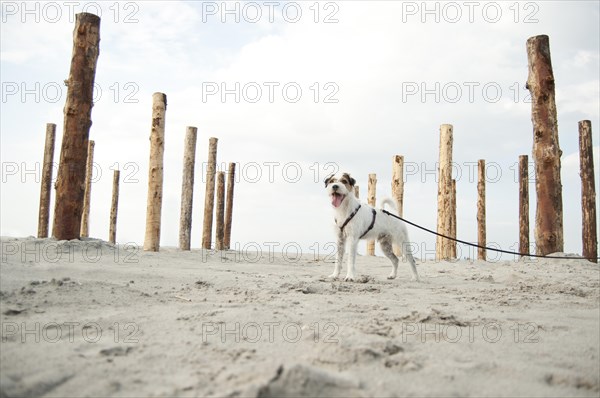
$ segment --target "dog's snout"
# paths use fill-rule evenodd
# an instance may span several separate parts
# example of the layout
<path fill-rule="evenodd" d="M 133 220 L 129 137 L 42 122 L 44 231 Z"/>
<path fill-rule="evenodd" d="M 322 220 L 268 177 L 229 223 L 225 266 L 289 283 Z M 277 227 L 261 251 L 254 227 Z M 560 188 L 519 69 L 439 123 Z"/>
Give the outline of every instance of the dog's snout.
<path fill-rule="evenodd" d="M 339 189 L 339 185 L 335 184 L 332 185 L 332 190 L 337 191 Z"/>

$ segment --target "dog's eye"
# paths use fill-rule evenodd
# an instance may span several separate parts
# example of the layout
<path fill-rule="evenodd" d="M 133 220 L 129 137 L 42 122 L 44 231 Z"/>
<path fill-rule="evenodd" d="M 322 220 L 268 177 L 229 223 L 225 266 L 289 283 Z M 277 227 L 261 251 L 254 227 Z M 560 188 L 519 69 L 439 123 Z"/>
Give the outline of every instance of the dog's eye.
<path fill-rule="evenodd" d="M 347 180 L 343 179 L 340 181 L 342 184 L 347 184 Z"/>

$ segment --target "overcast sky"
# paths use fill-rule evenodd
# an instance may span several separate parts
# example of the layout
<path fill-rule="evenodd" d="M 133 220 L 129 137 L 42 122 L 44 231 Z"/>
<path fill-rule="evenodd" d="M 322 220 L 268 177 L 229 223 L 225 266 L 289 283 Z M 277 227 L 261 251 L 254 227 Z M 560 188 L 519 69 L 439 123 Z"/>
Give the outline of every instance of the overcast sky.
<path fill-rule="evenodd" d="M 208 137 L 219 137 L 218 162 L 224 171 L 228 162 L 238 162 L 232 237 L 233 248 L 296 252 L 327 254 L 333 252 L 333 213 L 322 182 L 331 171 L 348 171 L 356 178 L 365 199 L 368 173 L 377 173 L 377 199 L 390 195 L 392 155 L 405 156 L 405 218 L 435 230 L 437 209 L 436 161 L 439 155 L 439 125 L 454 124 L 454 158 L 457 183 L 457 232 L 459 239 L 476 241 L 476 161 L 484 158 L 488 164 L 487 203 L 487 241 L 508 250 L 518 248 L 518 185 L 515 177 L 518 155 L 532 153 L 532 127 L 528 102 L 526 40 L 533 35 L 549 34 L 555 79 L 562 166 L 565 252 L 581 253 L 581 197 L 577 121 L 590 119 L 594 133 L 595 172 L 598 179 L 599 85 L 599 1 L 475 2 L 412 2 L 408 1 L 252 2 L 146 1 L 112 2 L 2 2 L 1 19 L 1 160 L 2 164 L 1 233 L 4 237 L 36 235 L 45 123 L 57 123 L 55 162 L 59 162 L 66 91 L 63 81 L 68 77 L 75 13 L 86 11 L 101 15 L 100 45 L 90 139 L 95 140 L 95 175 L 91 199 L 90 236 L 107 240 L 113 168 L 122 169 L 117 241 L 144 243 L 152 92 L 167 94 L 161 246 L 178 245 L 183 146 L 186 125 L 198 127 L 192 247 L 200 248 L 203 212 Z M 432 257 L 436 238 L 411 227 L 408 232 L 418 247 L 416 257 Z M 531 242 L 535 217 L 535 185 L 530 183 Z M 467 249 L 459 249 L 462 257 L 473 256 Z"/>

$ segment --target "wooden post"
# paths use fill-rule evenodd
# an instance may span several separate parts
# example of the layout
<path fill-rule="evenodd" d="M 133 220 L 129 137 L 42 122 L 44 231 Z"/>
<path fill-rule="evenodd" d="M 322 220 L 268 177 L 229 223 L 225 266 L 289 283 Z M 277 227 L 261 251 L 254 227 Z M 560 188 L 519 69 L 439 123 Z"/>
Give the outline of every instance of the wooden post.
<path fill-rule="evenodd" d="M 81 222 L 80 235 L 82 237 L 89 237 L 89 216 L 90 212 L 91 192 L 91 183 L 93 171 L 93 163 L 95 142 L 89 139 L 88 144 L 86 170 L 85 185 L 83 206 Z"/>
<path fill-rule="evenodd" d="M 452 155 L 453 133 L 453 126 L 449 124 L 443 124 L 440 128 L 440 146 L 438 172 L 438 209 L 437 232 L 447 236 L 451 236 L 451 221 L 452 215 L 451 208 L 452 186 L 451 180 L 452 172 Z M 436 260 L 446 260 L 450 258 L 450 240 L 438 236 L 436 240 Z"/>
<path fill-rule="evenodd" d="M 56 192 L 53 229 L 52 235 L 61 241 L 80 238 L 81 219 L 83 207 L 85 176 L 89 132 L 92 123 L 91 118 L 91 113 L 93 105 L 93 92 L 96 67 L 99 51 L 99 37 L 100 20 L 98 16 L 88 13 L 81 13 L 76 15 L 71 63 L 69 77 L 66 83 L 68 88 L 64 110 L 64 119 L 63 136 L 56 185 Z"/>
<path fill-rule="evenodd" d="M 404 157 L 396 154 L 393 158 L 392 167 L 392 179 L 391 188 L 392 196 L 395 202 L 396 206 L 397 214 L 402 218 L 403 210 L 403 198 L 404 182 L 403 175 Z M 401 248 L 393 244 L 393 251 L 396 256 L 400 256 L 402 253 Z"/>
<path fill-rule="evenodd" d="M 119 190 L 120 170 L 114 170 L 113 179 L 113 183 L 112 196 L 110 216 L 109 225 L 109 241 L 112 245 L 116 243 L 116 234 L 117 218 L 118 206 Z"/>
<path fill-rule="evenodd" d="M 457 231 L 457 227 L 456 204 L 456 180 L 452 178 L 451 197 L 451 211 L 450 236 L 456 239 Z M 449 241 L 449 251 L 451 259 L 457 259 L 457 246 L 455 241 Z"/>
<path fill-rule="evenodd" d="M 481 158 L 478 162 L 478 179 L 477 190 L 478 194 L 477 207 L 478 239 L 478 246 L 486 246 L 486 206 L 485 167 L 485 160 Z M 478 260 L 486 260 L 486 249 L 478 248 Z"/>
<path fill-rule="evenodd" d="M 354 190 L 355 197 L 358 199 L 360 198 L 360 190 L 358 185 L 355 185 Z"/>
<path fill-rule="evenodd" d="M 376 204 L 376 185 L 377 183 L 376 174 L 369 174 L 368 183 L 368 204 L 374 207 Z M 369 240 L 367 243 L 367 255 L 374 256 L 375 254 L 375 240 Z"/>
<path fill-rule="evenodd" d="M 52 179 L 54 150 L 55 146 L 56 124 L 51 123 L 47 123 L 46 127 L 46 131 L 41 183 L 38 222 L 38 238 L 47 238 L 49 229 L 49 220 Z"/>
<path fill-rule="evenodd" d="M 214 206 L 215 184 L 217 148 L 218 139 L 212 136 L 209 140 L 209 149 L 207 165 L 205 201 L 203 227 L 202 248 L 207 249 L 211 249 L 212 239 L 212 230 Z"/>
<path fill-rule="evenodd" d="M 529 248 L 530 244 L 529 237 L 529 185 L 528 162 L 528 155 L 520 155 L 519 158 L 519 253 L 529 254 Z"/>
<path fill-rule="evenodd" d="M 403 206 L 404 184 L 403 170 L 404 162 L 404 157 L 396 154 L 393 158 L 392 177 L 392 195 L 396 203 L 397 211 L 398 216 L 402 217 L 403 213 Z"/>
<path fill-rule="evenodd" d="M 156 91 L 152 98 L 153 102 L 152 107 L 152 121 L 150 139 L 150 148 L 149 171 L 146 222 L 145 238 L 143 250 L 147 251 L 158 251 L 160 246 L 161 219 L 163 186 L 163 169 L 165 126 L 165 121 L 167 102 L 167 98 L 165 94 Z"/>
<path fill-rule="evenodd" d="M 217 175 L 216 207 L 216 239 L 215 246 L 216 250 L 223 250 L 225 246 L 224 245 L 224 219 L 225 197 L 225 172 L 218 172 Z"/>
<path fill-rule="evenodd" d="M 537 206 L 535 229 L 535 235 L 537 254 L 542 255 L 563 251 L 563 218 L 562 189 L 560 173 L 561 164 L 560 159 L 562 152 L 559 146 L 555 98 L 555 83 L 552 69 L 548 35 L 533 36 L 527 40 L 527 50 L 529 74 L 526 86 L 531 94 L 533 134 L 533 156 L 535 164 Z"/>
<path fill-rule="evenodd" d="M 183 165 L 182 188 L 180 221 L 179 240 L 179 246 L 180 250 L 190 250 L 192 219 L 193 195 L 195 159 L 197 135 L 197 127 L 187 126 L 184 144 L 184 154 Z"/>
<path fill-rule="evenodd" d="M 235 174 L 235 163 L 231 162 L 229 166 L 227 178 L 227 183 L 226 204 L 223 243 L 224 249 L 229 249 L 230 247 L 231 236 L 232 222 L 233 200 L 234 196 Z"/>
<path fill-rule="evenodd" d="M 595 184 L 592 143 L 592 130 L 591 121 L 587 120 L 583 120 L 578 123 L 579 129 L 580 167 L 580 172 L 582 187 L 582 244 L 583 248 L 582 252 L 583 256 L 597 264 L 598 250 L 597 244 L 596 201 Z"/>

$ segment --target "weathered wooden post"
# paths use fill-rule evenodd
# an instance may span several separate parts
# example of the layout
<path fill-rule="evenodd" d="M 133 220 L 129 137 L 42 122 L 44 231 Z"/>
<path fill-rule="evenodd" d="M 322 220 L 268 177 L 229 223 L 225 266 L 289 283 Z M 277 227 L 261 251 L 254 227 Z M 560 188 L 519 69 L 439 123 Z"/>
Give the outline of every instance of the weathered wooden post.
<path fill-rule="evenodd" d="M 529 254 L 529 248 L 530 244 L 529 237 L 529 185 L 528 162 L 528 155 L 520 155 L 519 158 L 519 223 L 519 252 L 523 254 Z"/>
<path fill-rule="evenodd" d="M 167 98 L 165 94 L 157 92 L 152 95 L 152 121 L 150 139 L 150 148 L 149 171 L 146 222 L 145 238 L 143 250 L 148 251 L 158 251 L 160 246 L 161 219 L 163 188 L 163 165 L 164 153 L 165 121 L 167 102 Z"/>
<path fill-rule="evenodd" d="M 403 207 L 404 185 L 404 176 L 403 172 L 404 166 L 404 157 L 396 154 L 393 158 L 392 173 L 392 195 L 396 203 L 397 211 L 398 216 L 402 217 L 403 213 Z"/>
<path fill-rule="evenodd" d="M 355 185 L 354 190 L 355 197 L 358 199 L 360 198 L 360 190 L 358 185 Z"/>
<path fill-rule="evenodd" d="M 56 185 L 56 192 L 53 229 L 52 234 L 56 239 L 63 240 L 76 239 L 80 237 L 81 220 L 83 207 L 85 176 L 89 131 L 92 123 L 91 118 L 91 113 L 93 105 L 93 94 L 96 66 L 99 53 L 99 40 L 100 18 L 94 14 L 86 13 L 78 13 L 76 17 L 73 41 L 72 57 L 69 76 L 67 83 L 67 93 L 64 111 L 64 119 L 63 136 Z"/>
<path fill-rule="evenodd" d="M 235 168 L 236 166 L 234 162 L 230 162 L 227 177 L 227 186 L 226 201 L 225 218 L 223 243 L 224 249 L 229 249 L 231 240 L 232 218 L 234 193 L 235 177 Z"/>
<path fill-rule="evenodd" d="M 216 205 L 216 235 L 215 250 L 224 250 L 224 219 L 225 197 L 225 172 L 218 172 L 217 175 Z"/>
<path fill-rule="evenodd" d="M 456 238 L 457 232 L 457 226 L 456 203 L 456 180 L 452 178 L 451 195 L 451 214 L 450 233 L 449 237 Z M 450 240 L 448 243 L 449 247 L 450 259 L 457 259 L 457 246 L 455 241 Z"/>
<path fill-rule="evenodd" d="M 438 209 L 437 232 L 446 236 L 451 236 L 451 222 L 452 214 L 451 210 L 452 188 L 452 155 L 453 133 L 453 126 L 449 124 L 442 124 L 440 128 L 440 146 L 438 172 Z M 436 260 L 446 260 L 450 258 L 450 240 L 438 236 L 436 240 Z"/>
<path fill-rule="evenodd" d="M 592 130 L 591 121 L 587 120 L 583 120 L 578 123 L 579 129 L 580 167 L 580 172 L 582 187 L 582 252 L 583 256 L 593 262 L 597 263 L 598 252 L 597 247 L 596 201 L 595 184 L 592 143 Z"/>
<path fill-rule="evenodd" d="M 197 127 L 188 126 L 186 130 L 186 134 L 184 142 L 184 154 L 183 165 L 182 188 L 180 221 L 179 240 L 179 246 L 180 250 L 190 250 L 192 219 L 193 195 L 195 159 L 197 135 Z"/>
<path fill-rule="evenodd" d="M 119 190 L 120 170 L 114 170 L 113 179 L 112 197 L 110 214 L 109 227 L 109 241 L 112 245 L 116 243 L 116 232 L 117 220 L 118 206 Z"/>
<path fill-rule="evenodd" d="M 551 62 L 549 39 L 547 35 L 533 36 L 527 40 L 527 50 L 529 74 L 526 86 L 531 93 L 533 133 L 534 137 L 533 154 L 535 165 L 537 203 L 536 212 L 535 235 L 537 254 L 542 255 L 563 251 L 563 218 L 562 189 L 560 173 L 561 166 L 560 157 L 562 153 L 560 149 L 557 124 L 557 114 L 555 100 L 555 82 Z"/>
<path fill-rule="evenodd" d="M 368 204 L 374 207 L 376 204 L 376 185 L 377 183 L 376 174 L 369 174 L 368 181 Z M 375 240 L 369 240 L 367 243 L 367 255 L 374 256 L 375 254 Z"/>
<path fill-rule="evenodd" d="M 486 202 L 485 175 L 486 177 L 485 168 L 485 160 L 481 158 L 478 162 L 478 179 L 477 190 L 478 194 L 477 207 L 478 239 L 478 245 L 484 247 L 486 246 Z M 486 249 L 480 247 L 478 250 L 478 254 L 477 259 L 486 261 Z"/>
<path fill-rule="evenodd" d="M 40 195 L 39 213 L 38 218 L 38 238 L 47 238 L 49 229 L 49 219 L 51 194 L 54 150 L 55 146 L 56 124 L 51 123 L 47 123 L 46 130 L 44 153 L 42 169 L 42 173 Z"/>
<path fill-rule="evenodd" d="M 403 210 L 404 179 L 403 169 L 404 163 L 404 157 L 399 155 L 394 155 L 392 163 L 392 179 L 391 188 L 392 196 L 395 202 L 396 206 L 397 214 L 402 218 Z M 401 249 L 394 244 L 393 250 L 396 256 L 401 255 Z"/>
<path fill-rule="evenodd" d="M 202 247 L 204 249 L 211 249 L 212 239 L 212 229 L 214 205 L 215 187 L 216 167 L 217 149 L 218 139 L 212 136 L 209 140 L 209 149 L 207 165 L 205 201 L 203 226 Z"/>
<path fill-rule="evenodd" d="M 81 224 L 80 233 L 81 237 L 89 237 L 89 220 L 91 197 L 91 191 L 93 168 L 93 163 L 95 143 L 93 140 L 89 140 L 88 143 L 86 170 L 85 185 L 83 206 Z"/>

